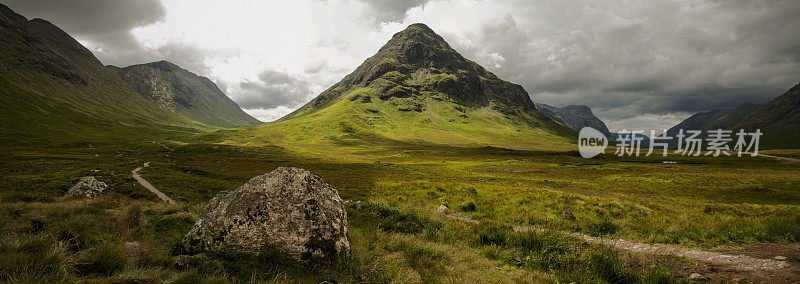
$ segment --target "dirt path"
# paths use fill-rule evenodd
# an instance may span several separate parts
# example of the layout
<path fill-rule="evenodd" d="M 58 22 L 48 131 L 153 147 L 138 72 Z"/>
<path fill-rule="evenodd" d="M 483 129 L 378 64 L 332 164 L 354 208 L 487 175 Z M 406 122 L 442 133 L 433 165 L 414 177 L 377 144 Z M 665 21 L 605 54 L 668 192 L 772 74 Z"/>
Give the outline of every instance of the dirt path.
<path fill-rule="evenodd" d="M 785 157 L 776 156 L 761 154 L 756 154 L 759 156 L 777 159 L 780 160 L 793 163 L 800 163 L 800 159 Z"/>
<path fill-rule="evenodd" d="M 770 259 L 757 258 L 749 256 L 737 254 L 729 254 L 684 248 L 676 246 L 661 244 L 653 244 L 630 241 L 618 239 L 607 239 L 571 232 L 557 231 L 557 232 L 574 237 L 593 244 L 598 244 L 634 252 L 655 255 L 663 255 L 674 256 L 691 259 L 703 262 L 728 266 L 733 269 L 750 271 L 759 270 L 773 270 L 777 269 L 790 268 L 791 266 L 788 262 Z M 514 232 L 524 232 L 531 231 L 539 233 L 550 231 L 548 229 L 523 226 L 513 226 Z M 452 215 L 446 215 L 446 217 L 451 219 L 474 224 L 480 224 L 478 220 Z"/>
<path fill-rule="evenodd" d="M 138 167 L 131 172 L 134 179 L 140 184 L 158 196 L 162 201 L 172 204 L 176 204 L 176 202 L 168 196 L 155 188 L 155 187 L 139 175 L 138 172 L 143 169 L 143 167 L 149 167 L 149 162 L 145 162 L 142 168 Z"/>

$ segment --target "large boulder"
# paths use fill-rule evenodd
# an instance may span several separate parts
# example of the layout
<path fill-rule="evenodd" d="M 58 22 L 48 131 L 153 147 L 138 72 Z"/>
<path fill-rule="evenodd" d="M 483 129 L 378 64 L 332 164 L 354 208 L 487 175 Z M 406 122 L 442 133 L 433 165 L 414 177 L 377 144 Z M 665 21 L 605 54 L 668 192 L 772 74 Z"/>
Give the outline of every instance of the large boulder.
<path fill-rule="evenodd" d="M 336 191 L 319 177 L 303 169 L 281 167 L 269 173 L 255 177 L 234 191 L 222 191 L 215 196 L 201 213 L 194 226 L 184 239 L 184 246 L 191 251 L 235 252 L 249 254 L 272 254 L 300 263 L 316 260 L 333 260 L 349 254 L 349 243 L 347 237 L 348 224 L 344 203 Z"/>
<path fill-rule="evenodd" d="M 76 185 L 69 189 L 65 196 L 76 196 L 88 198 L 92 198 L 103 195 L 109 195 L 112 193 L 108 189 L 108 185 L 95 179 L 95 178 L 91 176 L 87 176 L 80 179 Z"/>

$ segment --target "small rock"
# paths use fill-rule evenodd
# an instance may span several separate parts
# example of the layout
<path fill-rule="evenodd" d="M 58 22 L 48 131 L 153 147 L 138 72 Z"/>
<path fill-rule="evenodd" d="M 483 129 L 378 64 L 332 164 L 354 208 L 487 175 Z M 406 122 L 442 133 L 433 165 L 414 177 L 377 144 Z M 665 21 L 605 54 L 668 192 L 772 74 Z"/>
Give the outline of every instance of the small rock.
<path fill-rule="evenodd" d="M 701 274 L 697 273 L 692 273 L 689 278 L 692 280 L 707 280 L 707 277 Z"/>
<path fill-rule="evenodd" d="M 147 251 L 145 247 L 139 242 L 133 241 L 135 242 L 126 242 L 123 244 L 123 248 L 125 251 L 128 263 L 134 266 L 138 264 L 141 258 Z"/>
<path fill-rule="evenodd" d="M 783 256 L 775 256 L 774 258 L 775 260 L 779 260 L 783 261 L 787 260 L 787 257 Z"/>
<path fill-rule="evenodd" d="M 465 186 L 464 188 L 467 194 L 470 195 L 474 196 L 477 195 L 477 191 L 474 187 L 470 186 Z"/>
<path fill-rule="evenodd" d="M 293 262 L 304 263 L 313 260 L 331 260 L 349 255 L 350 245 L 347 238 L 348 226 L 345 204 L 337 192 L 319 177 L 303 169 L 281 167 L 269 173 L 255 177 L 234 191 L 222 191 L 213 198 L 201 213 L 194 226 L 184 238 L 184 246 L 190 251 L 198 251 L 231 252 L 256 255 L 266 252 L 275 254 Z"/>
<path fill-rule="evenodd" d="M 348 200 L 344 202 L 347 207 L 350 207 L 356 210 L 360 210 L 364 207 L 365 203 L 364 201 L 354 201 Z"/>
<path fill-rule="evenodd" d="M 86 257 L 88 256 L 96 253 L 96 248 L 88 248 L 90 249 L 80 250 L 82 251 L 75 252 L 73 256 L 80 259 L 81 258 Z"/>
<path fill-rule="evenodd" d="M 441 213 L 445 212 L 448 208 L 446 205 L 440 205 L 437 209 L 437 213 Z"/>
<path fill-rule="evenodd" d="M 191 262 L 192 258 L 192 256 L 188 255 L 179 255 L 174 257 L 175 267 L 179 269 L 183 269 L 188 268 Z"/>
<path fill-rule="evenodd" d="M 64 196 L 76 196 L 88 198 L 93 198 L 102 195 L 108 195 L 111 193 L 108 189 L 108 185 L 102 182 L 98 181 L 92 176 L 87 176 L 80 179 L 78 183 L 69 190 Z"/>

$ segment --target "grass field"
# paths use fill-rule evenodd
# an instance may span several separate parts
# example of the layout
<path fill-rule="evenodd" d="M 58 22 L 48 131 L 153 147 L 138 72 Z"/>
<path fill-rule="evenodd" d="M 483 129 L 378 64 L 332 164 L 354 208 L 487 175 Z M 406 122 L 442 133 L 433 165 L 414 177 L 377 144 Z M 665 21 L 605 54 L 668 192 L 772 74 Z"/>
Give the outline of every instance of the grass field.
<path fill-rule="evenodd" d="M 708 249 L 735 247 L 764 243 L 797 243 L 800 239 L 800 166 L 767 158 L 623 157 L 604 155 L 587 161 L 572 151 L 521 151 L 490 147 L 466 148 L 397 143 L 384 146 L 319 144 L 290 148 L 267 144 L 245 146 L 194 142 L 159 141 L 125 146 L 100 145 L 94 148 L 10 148 L 0 156 L 0 221 L 0 280 L 13 282 L 70 281 L 81 279 L 103 282 L 134 279 L 182 283 L 272 281 L 289 280 L 359 282 L 548 282 L 641 283 L 686 281 L 689 273 L 703 269 L 703 264 L 677 258 L 639 255 L 588 244 L 558 233 L 513 233 L 511 225 L 526 225 L 612 238 L 673 244 Z M 222 190 L 233 190 L 250 178 L 280 166 L 298 166 L 317 174 L 339 191 L 343 199 L 369 201 L 364 210 L 349 209 L 353 255 L 347 262 L 326 266 L 307 268 L 278 265 L 274 261 L 240 256 L 204 254 L 193 256 L 186 267 L 175 267 L 175 256 L 183 254 L 180 242 L 209 198 Z M 92 175 L 113 185 L 114 198 L 82 200 L 60 198 L 81 176 Z M 180 204 L 166 205 L 132 179 L 130 171 L 146 162 L 151 162 L 140 174 Z M 135 264 L 128 260 L 121 244 L 137 240 L 147 246 L 147 253 Z M 456 215 L 481 221 L 480 225 L 455 221 L 433 212 L 440 205 L 447 205 Z M 756 276 L 732 273 L 719 276 L 759 280 Z"/>

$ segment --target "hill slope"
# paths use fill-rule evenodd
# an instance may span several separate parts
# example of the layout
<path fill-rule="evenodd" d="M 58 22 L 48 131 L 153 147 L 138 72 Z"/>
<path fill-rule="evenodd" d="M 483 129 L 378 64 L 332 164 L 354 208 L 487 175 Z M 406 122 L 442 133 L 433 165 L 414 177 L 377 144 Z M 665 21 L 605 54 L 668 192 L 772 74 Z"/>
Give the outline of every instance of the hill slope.
<path fill-rule="evenodd" d="M 574 130 L 579 131 L 584 127 L 591 127 L 599 131 L 608 137 L 612 136 L 605 123 L 594 115 L 589 107 L 584 105 L 570 105 L 562 107 L 557 107 L 535 102 L 535 105 L 538 111 L 553 120 Z"/>
<path fill-rule="evenodd" d="M 147 135 L 196 132 L 207 127 L 188 118 L 161 110 L 128 87 L 117 75 L 105 68 L 93 54 L 61 29 L 44 20 L 38 19 L 28 20 L 0 3 L 0 97 L 0 118 L 3 122 L 0 128 L 0 145 L 60 145 L 126 139 Z"/>
<path fill-rule="evenodd" d="M 744 103 L 733 108 L 724 110 L 716 110 L 707 112 L 697 113 L 682 121 L 678 124 L 667 130 L 667 135 L 670 137 L 675 137 L 682 128 L 684 131 L 693 130 L 701 130 L 705 132 L 709 130 L 718 129 L 733 129 L 731 127 L 733 123 L 745 117 L 760 106 L 759 105 L 750 103 Z M 671 142 L 671 145 L 677 145 L 677 138 Z"/>
<path fill-rule="evenodd" d="M 538 112 L 526 92 L 521 86 L 504 81 L 477 64 L 461 56 L 428 27 L 422 24 L 414 24 L 396 34 L 376 53 L 355 70 L 304 106 L 274 123 L 243 132 L 228 135 L 231 139 L 249 141 L 261 139 L 273 142 L 290 142 L 313 143 L 328 141 L 339 143 L 358 143 L 365 141 L 416 143 L 467 146 L 495 146 L 516 148 L 573 147 L 575 132 L 555 122 Z"/>
<path fill-rule="evenodd" d="M 222 128 L 232 128 L 264 124 L 243 111 L 208 78 L 202 77 L 183 69 L 176 65 L 166 61 L 159 61 L 150 63 L 130 66 L 123 68 L 108 66 L 113 70 L 136 91 L 146 99 L 152 102 L 162 109 L 178 113 L 207 125 Z"/>
<path fill-rule="evenodd" d="M 731 124 L 731 129 L 744 129 L 749 131 L 760 129 L 763 134 L 761 138 L 761 145 L 771 148 L 800 148 L 800 84 L 798 84 L 772 101 L 765 104 L 756 109 L 744 117 Z"/>
<path fill-rule="evenodd" d="M 749 132 L 759 129 L 763 134 L 760 139 L 760 148 L 800 148 L 800 83 L 772 101 L 762 105 L 746 103 L 727 110 L 718 110 L 694 114 L 677 125 L 668 130 L 668 136 L 673 137 L 682 129 L 689 130 L 701 130 L 724 129 L 731 130 L 735 133 L 740 129 L 744 129 Z M 671 144 L 675 147 L 678 139 L 674 139 Z"/>

